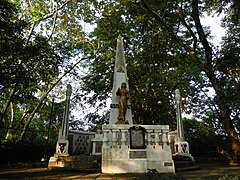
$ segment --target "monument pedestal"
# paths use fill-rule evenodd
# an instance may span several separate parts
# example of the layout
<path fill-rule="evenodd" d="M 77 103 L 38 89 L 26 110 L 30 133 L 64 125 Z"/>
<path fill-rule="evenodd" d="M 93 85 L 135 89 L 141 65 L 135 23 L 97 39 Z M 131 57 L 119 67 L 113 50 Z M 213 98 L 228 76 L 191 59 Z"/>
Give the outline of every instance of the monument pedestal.
<path fill-rule="evenodd" d="M 56 154 L 53 156 L 69 156 L 68 151 L 69 145 L 69 141 L 67 140 L 59 140 L 57 141 L 56 150 Z"/>
<path fill-rule="evenodd" d="M 195 161 L 194 157 L 190 154 L 189 149 L 189 145 L 187 141 L 176 141 L 175 144 L 175 155 L 183 156 L 184 157 L 188 157 L 192 162 L 196 162 Z"/>
<path fill-rule="evenodd" d="M 155 169 L 161 173 L 175 173 L 174 163 L 172 159 L 172 155 L 170 147 L 168 144 L 167 134 L 168 132 L 168 125 L 141 125 L 141 128 L 144 128 L 146 130 L 146 134 L 144 134 L 144 138 L 140 139 L 142 135 L 141 132 L 133 132 L 136 134 L 132 135 L 130 130 L 134 125 L 103 125 L 103 133 L 102 162 L 102 173 L 146 173 L 150 169 Z M 137 139 L 133 138 L 137 136 Z M 132 140 L 135 143 L 131 143 Z"/>
<path fill-rule="evenodd" d="M 66 170 L 87 170 L 100 171 L 101 167 L 101 156 L 99 155 L 78 155 L 74 156 L 52 156 L 49 161 L 48 166 L 48 168 L 54 169 L 58 169 L 60 168 Z"/>
<path fill-rule="evenodd" d="M 59 140 L 57 141 L 56 150 L 56 154 L 55 152 L 54 156 L 50 157 L 48 165 L 48 167 L 65 167 L 66 158 L 64 158 L 69 156 L 68 152 L 69 142 L 68 140 Z"/>

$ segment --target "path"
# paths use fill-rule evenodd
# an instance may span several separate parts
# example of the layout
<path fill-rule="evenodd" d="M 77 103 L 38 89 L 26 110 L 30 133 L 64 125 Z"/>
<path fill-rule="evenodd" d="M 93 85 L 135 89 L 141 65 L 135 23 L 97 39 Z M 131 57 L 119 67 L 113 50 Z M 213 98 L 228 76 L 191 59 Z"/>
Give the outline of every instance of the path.
<path fill-rule="evenodd" d="M 51 170 L 45 167 L 29 167 L 31 168 L 24 167 L 6 168 L 0 167 L 0 179 L 43 179 L 52 180 L 57 179 L 61 180 L 84 179 L 95 179 L 99 180 L 132 179 L 138 180 L 139 179 L 147 179 L 147 176 L 144 174 L 117 174 L 119 175 L 114 174 L 110 175 L 111 174 L 103 174 L 99 172 L 92 173 L 92 172 L 75 171 L 71 172 L 69 171 Z M 226 174 L 231 174 L 236 172 L 240 172 L 240 166 L 228 166 L 221 163 L 199 163 L 200 170 L 191 171 L 179 172 L 175 174 L 160 174 L 158 177 L 160 178 L 155 177 L 154 179 L 166 179 L 167 180 L 172 179 L 203 180 L 213 180 L 218 179 Z"/>

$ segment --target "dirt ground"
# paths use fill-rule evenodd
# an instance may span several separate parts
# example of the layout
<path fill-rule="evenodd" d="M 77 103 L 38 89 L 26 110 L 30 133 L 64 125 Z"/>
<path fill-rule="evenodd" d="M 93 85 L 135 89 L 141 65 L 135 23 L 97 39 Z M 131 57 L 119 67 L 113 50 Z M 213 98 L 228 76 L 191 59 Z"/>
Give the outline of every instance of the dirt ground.
<path fill-rule="evenodd" d="M 22 165 L 0 166 L 0 179 L 45 179 L 50 180 L 57 179 L 66 180 L 79 179 L 83 179 L 112 180 L 129 179 L 142 180 L 153 179 L 158 180 L 156 179 L 166 180 L 177 179 L 179 180 L 183 179 L 192 180 L 199 180 L 203 179 L 204 180 L 216 180 L 223 176 L 227 174 L 232 174 L 238 172 L 240 173 L 240 165 L 230 166 L 223 163 L 215 162 L 208 162 L 206 163 L 198 163 L 199 169 L 188 171 L 184 171 L 178 172 L 174 174 L 156 174 L 152 176 L 152 177 L 146 174 L 103 174 L 98 171 L 74 171 L 52 170 L 47 168 L 47 164 L 37 165 Z"/>

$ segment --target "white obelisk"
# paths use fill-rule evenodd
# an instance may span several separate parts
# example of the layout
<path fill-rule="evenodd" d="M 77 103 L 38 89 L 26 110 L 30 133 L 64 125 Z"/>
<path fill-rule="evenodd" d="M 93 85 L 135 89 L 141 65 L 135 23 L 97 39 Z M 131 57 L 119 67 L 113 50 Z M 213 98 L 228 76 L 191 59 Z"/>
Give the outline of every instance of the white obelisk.
<path fill-rule="evenodd" d="M 59 137 L 57 142 L 56 153 L 55 155 L 58 156 L 67 156 L 69 155 L 68 152 L 69 143 L 68 138 L 69 119 L 69 117 L 70 101 L 70 97 L 72 92 L 72 88 L 70 84 L 67 85 L 66 97 L 64 113 L 63 117 L 62 126 L 59 132 Z"/>
<path fill-rule="evenodd" d="M 129 86 L 128 82 L 126 64 L 124 54 L 123 39 L 119 34 L 117 41 L 116 55 L 114 73 L 113 85 L 112 94 L 112 101 L 110 107 L 110 119 L 109 124 L 116 124 L 118 121 L 119 109 L 118 111 L 119 103 L 119 95 L 118 97 L 116 93 L 118 89 L 119 88 L 120 88 L 122 83 L 126 83 L 126 88 L 129 92 Z M 128 120 L 128 124 L 133 124 L 132 117 L 131 104 L 129 99 L 127 102 L 127 108 L 125 118 L 127 122 Z"/>

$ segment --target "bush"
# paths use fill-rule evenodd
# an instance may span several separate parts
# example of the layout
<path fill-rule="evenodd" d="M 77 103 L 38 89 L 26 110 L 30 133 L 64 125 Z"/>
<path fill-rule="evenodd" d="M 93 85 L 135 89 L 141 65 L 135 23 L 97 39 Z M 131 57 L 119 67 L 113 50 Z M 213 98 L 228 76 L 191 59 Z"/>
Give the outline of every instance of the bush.
<path fill-rule="evenodd" d="M 219 180 L 239 180 L 240 178 L 240 172 L 237 173 L 229 174 L 222 176 L 224 177 L 219 178 Z"/>

